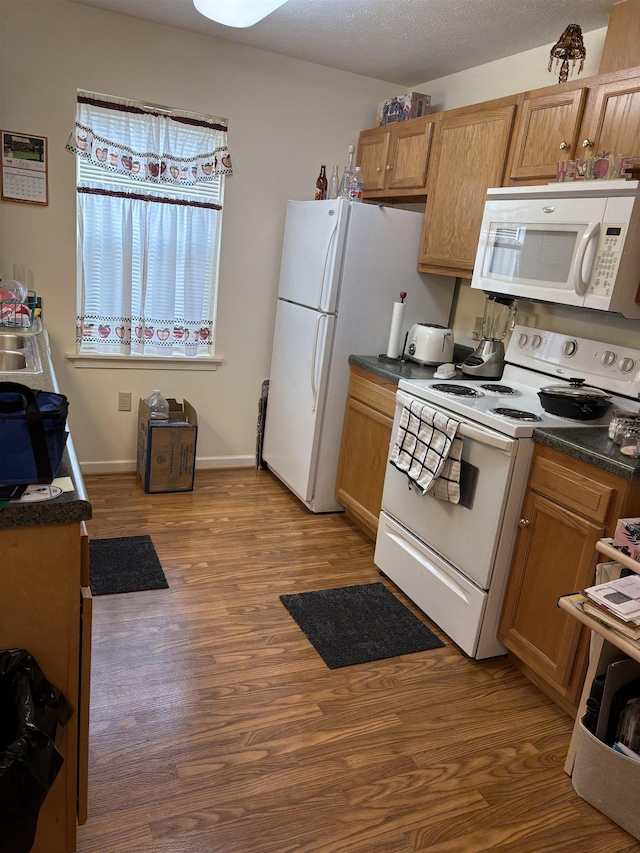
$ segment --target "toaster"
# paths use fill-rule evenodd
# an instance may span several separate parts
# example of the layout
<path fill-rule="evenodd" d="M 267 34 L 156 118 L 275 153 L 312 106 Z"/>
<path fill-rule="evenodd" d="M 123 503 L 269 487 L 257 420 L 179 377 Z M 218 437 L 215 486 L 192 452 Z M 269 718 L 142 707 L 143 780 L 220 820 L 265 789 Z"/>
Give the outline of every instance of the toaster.
<path fill-rule="evenodd" d="M 453 361 L 454 338 L 451 329 L 435 324 L 419 323 L 412 326 L 408 335 L 405 357 L 422 365 L 438 365 Z"/>

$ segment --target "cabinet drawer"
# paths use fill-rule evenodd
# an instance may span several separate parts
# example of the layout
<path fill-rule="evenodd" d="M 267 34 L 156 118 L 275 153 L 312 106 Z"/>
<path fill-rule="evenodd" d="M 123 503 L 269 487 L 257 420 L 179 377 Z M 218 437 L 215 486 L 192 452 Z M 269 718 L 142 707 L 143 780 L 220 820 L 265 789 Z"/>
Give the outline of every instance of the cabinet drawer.
<path fill-rule="evenodd" d="M 610 505 L 615 495 L 615 488 L 592 479 L 570 468 L 565 467 L 549 459 L 540 458 L 534 467 L 530 486 L 536 492 L 553 500 L 558 500 L 558 496 L 562 495 L 562 504 L 567 508 L 579 512 L 582 516 L 594 521 L 605 522 Z"/>
<path fill-rule="evenodd" d="M 395 398 L 397 386 L 393 381 L 377 377 L 357 368 L 352 368 L 350 383 L 348 392 L 349 396 L 393 419 L 395 412 Z"/>

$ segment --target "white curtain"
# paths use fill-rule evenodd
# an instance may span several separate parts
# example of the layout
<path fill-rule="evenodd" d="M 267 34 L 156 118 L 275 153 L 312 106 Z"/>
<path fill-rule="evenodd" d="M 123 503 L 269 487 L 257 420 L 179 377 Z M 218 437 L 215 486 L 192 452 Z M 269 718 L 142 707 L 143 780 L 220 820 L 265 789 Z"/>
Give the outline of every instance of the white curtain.
<path fill-rule="evenodd" d="M 214 164 L 212 153 L 221 140 L 220 130 L 203 142 L 203 127 L 168 123 L 167 117 L 83 103 L 78 108 L 84 122 L 90 119 L 93 130 L 90 163 L 83 152 L 78 190 L 78 294 L 77 343 L 79 352 L 109 355 L 200 356 L 214 353 L 216 286 L 221 216 L 220 173 L 205 176 L 206 194 L 191 180 L 210 161 Z M 140 183 L 141 177 L 129 174 L 126 149 L 136 149 L 140 170 L 148 173 L 153 163 L 159 163 L 158 179 Z M 97 142 L 103 147 L 108 133 L 121 133 L 121 139 L 108 143 L 106 159 L 96 162 Z M 151 152 L 142 143 L 156 134 L 158 150 Z M 109 167 L 111 149 L 127 164 Z M 179 175 L 185 167 L 191 177 L 180 185 Z M 170 163 L 183 163 L 180 172 L 172 174 Z M 167 148 L 169 136 L 173 151 Z"/>

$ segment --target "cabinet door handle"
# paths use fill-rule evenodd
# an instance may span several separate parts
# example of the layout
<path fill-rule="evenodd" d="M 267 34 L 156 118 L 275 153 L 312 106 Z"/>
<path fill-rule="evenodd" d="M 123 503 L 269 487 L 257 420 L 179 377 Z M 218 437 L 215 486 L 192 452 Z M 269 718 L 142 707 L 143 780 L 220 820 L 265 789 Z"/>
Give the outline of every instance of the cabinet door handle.
<path fill-rule="evenodd" d="M 522 518 L 518 521 L 518 525 L 521 529 L 526 528 L 530 525 L 530 520 Z"/>
<path fill-rule="evenodd" d="M 583 148 L 593 147 L 593 142 L 587 138 L 585 138 L 582 142 L 581 144 Z"/>
<path fill-rule="evenodd" d="M 389 164 L 386 166 L 386 170 L 388 171 L 392 169 L 393 167 L 393 166 Z"/>
<path fill-rule="evenodd" d="M 570 147 L 568 143 L 565 141 L 561 141 L 560 145 L 559 146 L 560 150 L 564 150 L 569 148 Z"/>
<path fill-rule="evenodd" d="M 380 166 L 378 166 L 376 170 L 378 172 L 382 172 L 383 170 L 384 169 Z"/>

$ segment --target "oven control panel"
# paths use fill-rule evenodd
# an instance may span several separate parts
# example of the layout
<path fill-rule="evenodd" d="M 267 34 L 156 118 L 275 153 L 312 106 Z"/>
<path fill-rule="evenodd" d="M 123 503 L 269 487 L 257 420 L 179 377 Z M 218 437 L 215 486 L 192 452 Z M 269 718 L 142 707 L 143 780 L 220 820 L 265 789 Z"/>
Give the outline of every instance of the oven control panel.
<path fill-rule="evenodd" d="M 640 350 L 625 346 L 591 340 L 574 336 L 516 325 L 507 349 L 505 362 L 561 378 L 580 377 L 588 384 L 635 399 L 640 399 Z"/>

